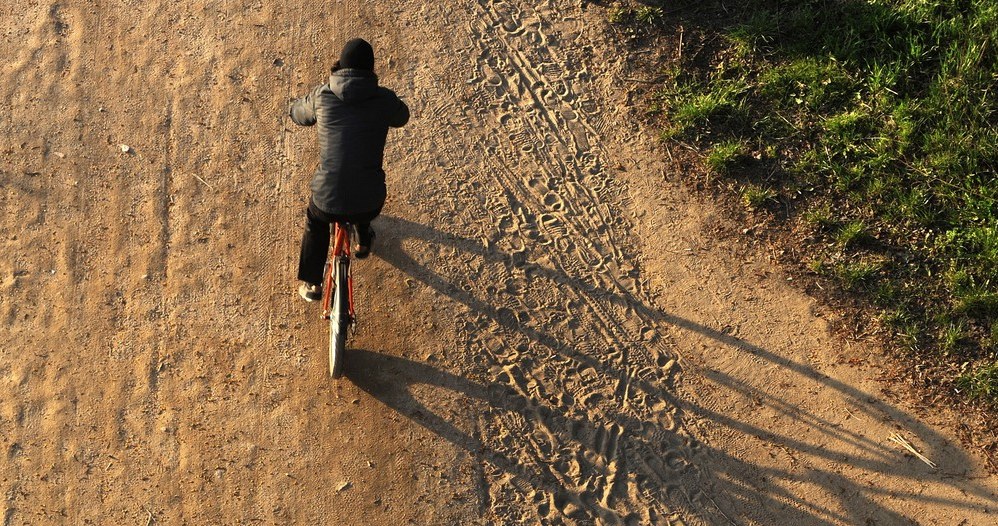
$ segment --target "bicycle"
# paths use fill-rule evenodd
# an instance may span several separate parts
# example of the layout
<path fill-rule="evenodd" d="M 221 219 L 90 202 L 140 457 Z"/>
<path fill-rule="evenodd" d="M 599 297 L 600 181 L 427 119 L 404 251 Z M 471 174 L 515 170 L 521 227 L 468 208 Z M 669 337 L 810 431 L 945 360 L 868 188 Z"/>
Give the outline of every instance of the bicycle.
<path fill-rule="evenodd" d="M 322 294 L 322 319 L 330 321 L 329 373 L 332 378 L 339 378 L 342 374 L 345 348 L 348 332 L 353 330 L 356 319 L 354 307 L 353 282 L 350 266 L 351 254 L 350 250 L 352 226 L 348 223 L 336 221 L 331 236 L 330 250 L 324 272 Z"/>

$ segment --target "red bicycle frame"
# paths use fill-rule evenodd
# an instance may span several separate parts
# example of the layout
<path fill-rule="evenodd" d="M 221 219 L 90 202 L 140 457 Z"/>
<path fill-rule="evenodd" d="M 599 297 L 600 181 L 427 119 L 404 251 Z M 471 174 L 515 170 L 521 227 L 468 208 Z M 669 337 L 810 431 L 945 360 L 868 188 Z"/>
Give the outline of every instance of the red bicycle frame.
<path fill-rule="evenodd" d="M 350 243 L 349 226 L 345 223 L 335 222 L 332 234 L 332 240 L 325 267 L 323 289 L 322 318 L 328 320 L 330 316 L 330 310 L 333 293 L 335 272 L 333 266 L 345 258 L 347 265 L 347 275 L 349 314 L 351 320 L 355 319 L 354 314 L 354 304 L 352 276 L 352 271 L 349 266 L 350 252 Z"/>

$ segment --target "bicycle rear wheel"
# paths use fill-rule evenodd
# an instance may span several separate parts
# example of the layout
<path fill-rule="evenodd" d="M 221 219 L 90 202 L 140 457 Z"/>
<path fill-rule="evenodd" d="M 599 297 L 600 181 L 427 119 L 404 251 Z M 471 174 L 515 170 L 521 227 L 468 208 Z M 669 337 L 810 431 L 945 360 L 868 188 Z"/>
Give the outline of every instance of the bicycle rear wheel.
<path fill-rule="evenodd" d="M 337 258 L 334 268 L 334 279 L 335 285 L 331 308 L 330 322 L 329 370 L 331 378 L 338 378 L 342 375 L 347 333 L 351 322 L 350 318 L 349 307 L 348 261 L 344 258 Z"/>

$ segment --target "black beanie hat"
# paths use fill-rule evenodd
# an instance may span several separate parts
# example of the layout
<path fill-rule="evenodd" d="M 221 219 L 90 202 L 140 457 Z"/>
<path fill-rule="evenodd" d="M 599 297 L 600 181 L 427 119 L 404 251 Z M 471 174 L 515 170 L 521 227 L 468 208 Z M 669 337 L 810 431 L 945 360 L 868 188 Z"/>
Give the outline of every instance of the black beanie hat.
<path fill-rule="evenodd" d="M 341 52 L 339 62 L 341 68 L 346 68 L 374 70 L 374 55 L 372 46 L 366 41 L 360 38 L 356 38 L 347 42 Z"/>

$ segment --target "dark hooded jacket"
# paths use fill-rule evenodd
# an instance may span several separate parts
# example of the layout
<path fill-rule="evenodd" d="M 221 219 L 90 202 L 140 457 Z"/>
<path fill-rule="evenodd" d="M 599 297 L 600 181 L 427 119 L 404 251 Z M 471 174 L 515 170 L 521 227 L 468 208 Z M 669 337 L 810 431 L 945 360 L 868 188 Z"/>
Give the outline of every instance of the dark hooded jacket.
<path fill-rule="evenodd" d="M 373 72 L 359 69 L 339 69 L 331 75 L 327 84 L 318 87 L 309 94 L 293 102 L 289 111 L 291 119 L 297 124 L 305 126 L 318 125 L 319 163 L 311 183 L 312 201 L 320 210 L 333 215 L 347 215 L 371 212 L 382 208 L 386 197 L 385 174 L 382 164 L 388 128 L 405 126 L 409 118 L 409 109 L 392 90 L 379 86 L 377 77 Z"/>

